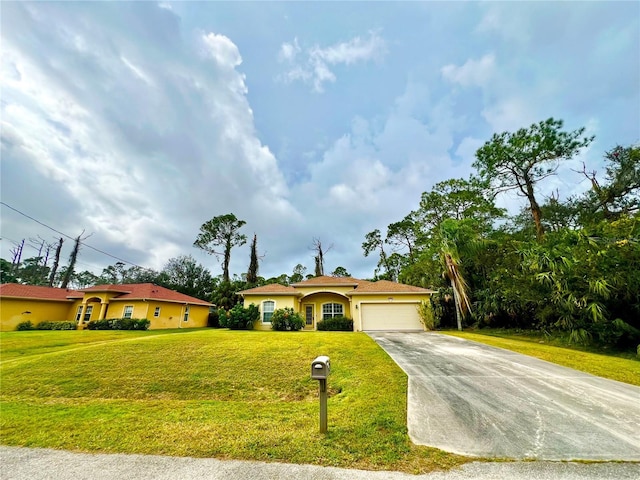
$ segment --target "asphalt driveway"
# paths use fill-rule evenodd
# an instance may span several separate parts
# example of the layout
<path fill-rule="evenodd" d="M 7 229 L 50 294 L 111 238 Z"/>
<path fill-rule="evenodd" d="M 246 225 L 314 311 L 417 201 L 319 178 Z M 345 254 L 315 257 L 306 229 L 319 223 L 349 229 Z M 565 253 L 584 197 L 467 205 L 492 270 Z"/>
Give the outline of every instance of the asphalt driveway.
<path fill-rule="evenodd" d="M 640 461 L 640 388 L 588 374 L 509 351 L 445 335 L 427 332 L 369 332 L 371 336 L 408 375 L 408 429 L 412 442 L 466 455 L 522 459 L 561 460 Z"/>

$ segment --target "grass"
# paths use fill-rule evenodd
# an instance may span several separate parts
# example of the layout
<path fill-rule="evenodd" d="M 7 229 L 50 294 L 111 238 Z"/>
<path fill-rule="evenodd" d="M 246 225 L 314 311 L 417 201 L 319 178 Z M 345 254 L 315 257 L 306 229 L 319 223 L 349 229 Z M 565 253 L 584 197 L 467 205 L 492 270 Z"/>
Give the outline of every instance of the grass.
<path fill-rule="evenodd" d="M 431 448 L 411 444 L 406 427 L 406 376 L 366 334 L 333 332 L 249 332 L 207 329 L 184 331 L 114 332 L 90 331 L 62 332 L 2 332 L 0 373 L 2 379 L 0 421 L 2 444 L 54 448 L 78 451 L 153 454 L 303 463 L 375 470 L 395 470 L 421 474 L 462 464 L 468 459 Z M 332 368 L 329 384 L 329 434 L 318 433 L 318 382 L 310 379 L 310 362 L 319 354 L 330 355 Z"/>
<path fill-rule="evenodd" d="M 571 347 L 561 344 L 562 340 L 546 338 L 531 332 L 521 332 L 498 330 L 481 330 L 473 332 L 443 331 L 438 333 L 442 333 L 513 351 L 602 377 L 630 384 L 640 386 L 640 361 L 631 354 L 618 352 L 596 353 L 584 347 L 575 346 Z M 548 344 L 558 342 L 562 346 Z"/>

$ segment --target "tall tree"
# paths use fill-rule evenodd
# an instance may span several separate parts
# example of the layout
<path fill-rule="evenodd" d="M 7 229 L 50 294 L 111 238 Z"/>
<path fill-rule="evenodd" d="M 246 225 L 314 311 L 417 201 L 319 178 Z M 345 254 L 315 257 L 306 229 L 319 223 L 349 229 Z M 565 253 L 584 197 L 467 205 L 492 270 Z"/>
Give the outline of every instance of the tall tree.
<path fill-rule="evenodd" d="M 307 268 L 301 264 L 297 264 L 294 268 L 292 274 L 290 278 L 290 283 L 297 283 L 303 281 L 305 277 L 304 276 L 306 272 Z"/>
<path fill-rule="evenodd" d="M 541 240 L 544 235 L 541 209 L 536 197 L 535 187 L 538 182 L 556 173 L 560 161 L 570 159 L 592 142 L 594 137 L 583 137 L 584 128 L 569 132 L 562 131 L 563 124 L 562 120 L 549 119 L 519 130 L 515 133 L 505 132 L 495 135 L 476 152 L 476 160 L 473 165 L 478 171 L 481 178 L 489 182 L 500 192 L 515 190 L 520 194 L 527 198 L 535 225 L 537 239 Z"/>
<path fill-rule="evenodd" d="M 52 287 L 54 283 L 59 265 L 61 251 L 64 239 L 60 237 L 54 256 L 53 266 L 52 266 L 49 279 L 49 284 L 48 282 L 49 287 Z"/>
<path fill-rule="evenodd" d="M 444 221 L 441 225 L 441 256 L 444 269 L 444 276 L 448 281 L 453 291 L 456 308 L 456 317 L 458 330 L 462 330 L 462 320 L 471 310 L 468 285 L 463 275 L 460 265 L 461 261 L 458 246 L 460 242 L 459 234 L 460 226 L 457 220 L 450 219 Z"/>
<path fill-rule="evenodd" d="M 232 247 L 239 246 L 246 244 L 247 236 L 238 232 L 247 222 L 237 219 L 233 213 L 217 216 L 206 222 L 200 227 L 200 231 L 194 243 L 194 246 L 201 249 L 210 254 L 223 259 L 223 282 L 227 283 L 230 281 L 229 270 L 229 266 Z"/>
<path fill-rule="evenodd" d="M 24 260 L 21 265 L 19 271 L 19 276 L 22 283 L 29 285 L 38 285 L 42 286 L 47 285 L 49 273 L 49 267 L 43 264 L 42 257 L 36 256 L 38 257 L 32 257 Z"/>
<path fill-rule="evenodd" d="M 433 232 L 438 230 L 441 223 L 447 219 L 461 220 L 473 217 L 478 223 L 478 227 L 488 231 L 495 219 L 504 215 L 504 210 L 495 207 L 493 196 L 489 192 L 489 182 L 481 180 L 475 177 L 471 177 L 467 180 L 461 179 L 451 179 L 435 184 L 431 190 L 423 193 L 421 199 L 419 208 L 415 215 L 418 221 L 422 224 L 427 236 L 433 236 Z"/>
<path fill-rule="evenodd" d="M 331 276 L 336 277 L 350 277 L 351 275 L 344 267 L 340 266 L 339 266 L 335 268 L 335 269 L 331 274 Z"/>
<path fill-rule="evenodd" d="M 0 284 L 9 283 L 17 283 L 18 281 L 17 277 L 13 273 L 13 265 L 8 261 L 4 259 L 0 258 Z"/>
<path fill-rule="evenodd" d="M 103 269 L 101 277 L 102 281 L 107 284 L 121 284 L 125 283 L 126 275 L 125 263 L 118 261 L 114 265 L 110 265 Z"/>
<path fill-rule="evenodd" d="M 371 232 L 367 233 L 365 237 L 365 241 L 361 244 L 364 252 L 364 256 L 367 257 L 378 249 L 380 257 L 375 273 L 377 277 L 380 267 L 384 267 L 384 269 L 387 274 L 391 271 L 391 267 L 388 258 L 387 254 L 384 249 L 384 243 L 382 239 L 380 230 L 376 229 Z"/>
<path fill-rule="evenodd" d="M 415 254 L 415 249 L 420 233 L 420 228 L 416 221 L 416 216 L 415 212 L 411 212 L 401 221 L 390 224 L 387 228 L 387 234 L 385 242 L 393 247 L 395 251 L 406 249 L 407 252 L 410 259 L 413 259 Z"/>
<path fill-rule="evenodd" d="M 74 246 L 70 255 L 69 259 L 69 263 L 66 269 L 60 288 L 66 288 L 71 280 L 74 274 L 74 270 L 82 239 L 83 231 L 75 240 Z"/>
<path fill-rule="evenodd" d="M 640 146 L 631 146 L 627 147 L 617 146 L 605 154 L 606 164 L 606 176 L 602 185 L 597 179 L 595 171 L 588 173 L 584 164 L 582 172 L 591 182 L 592 187 L 578 203 L 583 217 L 590 217 L 596 221 L 602 218 L 609 220 L 615 220 L 625 215 L 640 211 Z"/>
<path fill-rule="evenodd" d="M 257 237 L 255 233 L 253 239 L 251 246 L 250 261 L 246 277 L 247 284 L 254 285 L 258 282 L 258 269 L 259 271 L 257 248 Z"/>
<path fill-rule="evenodd" d="M 311 249 L 316 253 L 314 257 L 315 263 L 315 276 L 324 276 L 324 254 L 330 250 L 334 245 L 328 246 L 330 247 L 323 251 L 322 241 L 318 238 L 313 238 L 313 243 Z"/>
<path fill-rule="evenodd" d="M 190 255 L 183 255 L 169 260 L 159 275 L 159 282 L 165 286 L 184 294 L 204 300 L 209 300 L 213 290 L 213 280 L 209 270 L 197 262 L 195 258 Z"/>

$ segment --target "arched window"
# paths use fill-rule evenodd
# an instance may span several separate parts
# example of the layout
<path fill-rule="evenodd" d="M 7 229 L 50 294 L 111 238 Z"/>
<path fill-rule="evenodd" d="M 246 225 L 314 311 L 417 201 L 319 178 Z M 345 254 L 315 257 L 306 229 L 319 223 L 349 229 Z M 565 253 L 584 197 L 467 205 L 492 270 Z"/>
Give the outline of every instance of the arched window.
<path fill-rule="evenodd" d="M 262 304 L 262 322 L 265 323 L 271 323 L 271 318 L 275 309 L 275 302 L 273 301 L 264 301 Z"/>
<path fill-rule="evenodd" d="M 338 303 L 327 303 L 322 305 L 322 316 L 323 320 L 329 318 L 338 317 L 344 315 L 343 310 L 343 305 Z"/>

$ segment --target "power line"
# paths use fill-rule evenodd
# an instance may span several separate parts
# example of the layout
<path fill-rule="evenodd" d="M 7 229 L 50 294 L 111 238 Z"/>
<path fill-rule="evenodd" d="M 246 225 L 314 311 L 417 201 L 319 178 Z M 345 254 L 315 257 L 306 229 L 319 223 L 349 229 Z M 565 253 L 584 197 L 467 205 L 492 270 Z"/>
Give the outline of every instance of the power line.
<path fill-rule="evenodd" d="M 33 221 L 71 240 L 76 241 L 76 238 L 62 232 L 40 221 L 2 201 L 0 201 L 0 204 Z M 80 241 L 79 243 L 84 246 L 97 252 L 130 265 L 140 268 L 144 270 L 152 270 L 152 269 L 138 265 L 134 263 L 121 258 L 104 251 Z"/>

